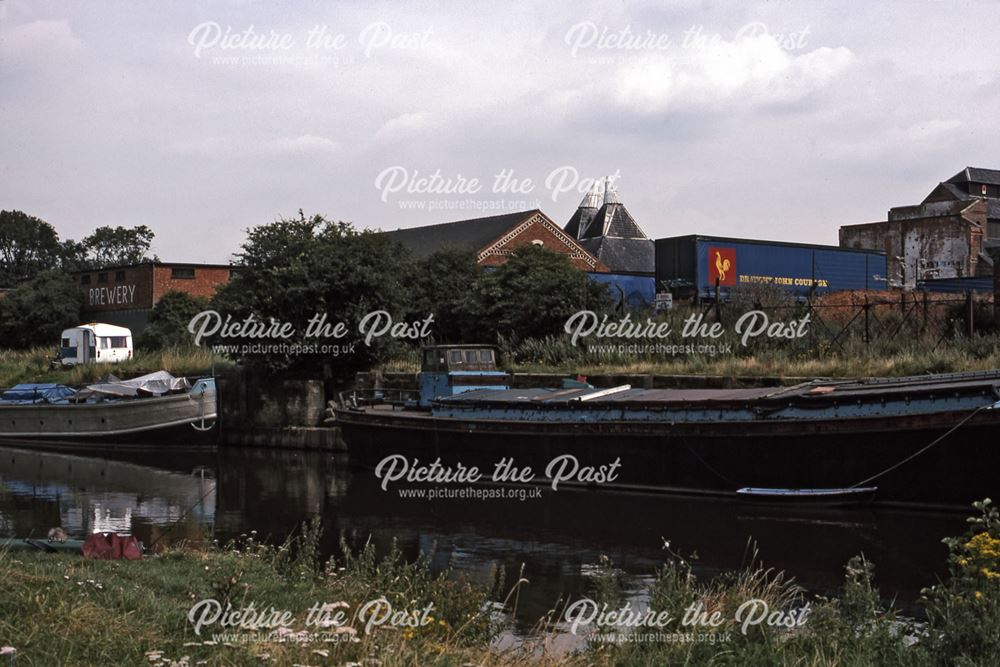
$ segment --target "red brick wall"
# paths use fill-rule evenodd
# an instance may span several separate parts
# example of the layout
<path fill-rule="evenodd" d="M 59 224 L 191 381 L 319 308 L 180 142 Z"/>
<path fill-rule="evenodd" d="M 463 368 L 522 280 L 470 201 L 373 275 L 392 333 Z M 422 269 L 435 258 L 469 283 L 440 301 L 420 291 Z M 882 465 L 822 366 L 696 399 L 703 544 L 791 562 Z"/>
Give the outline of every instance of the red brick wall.
<path fill-rule="evenodd" d="M 509 254 L 519 248 L 540 240 L 544 248 L 564 254 L 571 255 L 575 252 L 586 252 L 581 249 L 577 250 L 567 244 L 545 225 L 539 222 L 534 222 L 525 229 L 495 249 L 499 252 L 489 254 L 481 259 L 479 263 L 485 266 L 497 266 L 506 262 Z M 581 257 L 570 257 L 569 261 L 574 267 L 584 271 L 607 272 L 610 270 L 598 260 L 594 266 Z"/>
<path fill-rule="evenodd" d="M 206 267 L 194 265 L 158 265 L 154 268 L 152 293 L 154 305 L 166 292 L 177 291 L 200 297 L 211 298 L 219 287 L 228 282 L 231 274 L 231 269 L 227 267 Z M 175 277 L 175 269 L 186 271 L 194 270 L 194 278 Z"/>
<path fill-rule="evenodd" d="M 79 288 L 85 314 L 130 310 L 149 310 L 168 291 L 177 291 L 208 298 L 213 296 L 218 287 L 229 281 L 230 267 L 207 267 L 195 265 L 161 265 L 145 264 L 136 266 L 84 272 L 76 274 L 75 279 Z M 173 268 L 194 270 L 194 279 L 174 277 Z"/>

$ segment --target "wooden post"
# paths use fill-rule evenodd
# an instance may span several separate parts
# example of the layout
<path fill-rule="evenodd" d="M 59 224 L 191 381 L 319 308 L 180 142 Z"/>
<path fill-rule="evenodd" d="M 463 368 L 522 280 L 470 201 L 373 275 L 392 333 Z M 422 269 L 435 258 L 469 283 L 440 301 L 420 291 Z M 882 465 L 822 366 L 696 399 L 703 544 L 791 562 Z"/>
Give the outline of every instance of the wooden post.
<path fill-rule="evenodd" d="M 866 345 L 870 343 L 871 336 L 870 335 L 870 306 L 868 296 L 866 293 L 864 297 L 864 301 L 865 329 L 865 341 Z"/>

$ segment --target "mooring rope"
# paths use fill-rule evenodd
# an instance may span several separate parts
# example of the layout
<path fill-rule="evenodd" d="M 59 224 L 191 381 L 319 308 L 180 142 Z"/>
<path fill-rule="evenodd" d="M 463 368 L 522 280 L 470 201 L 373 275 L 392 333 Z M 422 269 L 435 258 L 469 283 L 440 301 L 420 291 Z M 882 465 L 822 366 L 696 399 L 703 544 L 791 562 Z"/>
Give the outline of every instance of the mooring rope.
<path fill-rule="evenodd" d="M 927 445 L 916 452 L 886 469 L 847 488 L 856 488 L 869 483 L 889 473 L 919 456 L 944 440 L 967 423 L 980 412 L 984 410 L 994 408 L 997 403 L 991 403 L 979 407 L 946 432 Z"/>

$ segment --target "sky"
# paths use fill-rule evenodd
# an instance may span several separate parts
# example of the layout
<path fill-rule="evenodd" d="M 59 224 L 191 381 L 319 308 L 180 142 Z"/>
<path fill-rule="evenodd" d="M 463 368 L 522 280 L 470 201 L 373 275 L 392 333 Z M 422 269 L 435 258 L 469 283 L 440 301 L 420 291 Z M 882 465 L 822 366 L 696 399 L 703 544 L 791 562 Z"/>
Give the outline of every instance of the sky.
<path fill-rule="evenodd" d="M 305 211 L 365 228 L 398 229 L 539 207 L 560 225 L 567 221 L 593 179 L 612 175 L 622 201 L 651 238 L 693 233 L 836 244 L 839 225 L 883 220 L 889 207 L 917 203 L 937 184 L 969 165 L 1000 168 L 1000 11 L 996 2 L 600 2 L 557 0 L 533 3 L 476 2 L 198 2 L 0 0 L 0 208 L 22 210 L 50 222 L 63 238 L 81 238 L 100 225 L 149 225 L 156 234 L 153 250 L 164 261 L 227 262 L 245 238 L 245 229 Z"/>

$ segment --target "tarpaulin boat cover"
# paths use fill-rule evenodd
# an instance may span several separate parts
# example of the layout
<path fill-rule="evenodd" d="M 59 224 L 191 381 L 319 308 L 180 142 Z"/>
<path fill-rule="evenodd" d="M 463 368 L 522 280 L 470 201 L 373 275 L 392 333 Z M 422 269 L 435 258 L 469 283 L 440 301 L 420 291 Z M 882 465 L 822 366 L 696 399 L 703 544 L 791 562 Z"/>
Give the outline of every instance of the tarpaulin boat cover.
<path fill-rule="evenodd" d="M 132 396 L 159 396 L 167 393 L 186 390 L 190 389 L 190 384 L 186 378 L 178 378 L 165 371 L 160 370 L 134 379 L 121 381 L 113 378 L 109 382 L 91 385 L 86 388 L 95 393 L 111 396 L 127 397 Z"/>
<path fill-rule="evenodd" d="M 43 403 L 66 403 L 68 398 L 74 394 L 75 390 L 64 385 L 50 383 L 46 384 L 19 384 L 4 391 L 0 397 L 0 404 L 11 405 Z"/>

